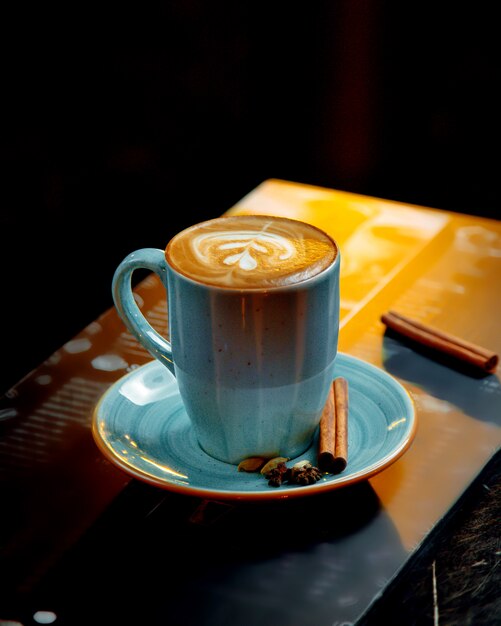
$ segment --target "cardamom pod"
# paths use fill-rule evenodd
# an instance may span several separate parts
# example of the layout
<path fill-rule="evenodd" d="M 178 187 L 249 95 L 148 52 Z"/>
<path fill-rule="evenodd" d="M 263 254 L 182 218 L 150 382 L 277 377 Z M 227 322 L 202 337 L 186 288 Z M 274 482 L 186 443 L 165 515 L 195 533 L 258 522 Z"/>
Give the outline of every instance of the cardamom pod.
<path fill-rule="evenodd" d="M 238 471 L 250 472 L 258 472 L 263 466 L 266 463 L 267 459 L 262 457 L 249 457 L 240 462 L 238 466 Z"/>
<path fill-rule="evenodd" d="M 289 459 L 290 458 L 280 457 L 276 457 L 271 459 L 260 469 L 261 474 L 265 475 L 271 471 L 271 470 L 276 468 L 280 463 L 286 463 Z"/>
<path fill-rule="evenodd" d="M 312 467 L 312 465 L 310 461 L 306 460 L 301 460 L 294 464 L 292 468 L 294 470 L 298 470 L 307 468 Z"/>

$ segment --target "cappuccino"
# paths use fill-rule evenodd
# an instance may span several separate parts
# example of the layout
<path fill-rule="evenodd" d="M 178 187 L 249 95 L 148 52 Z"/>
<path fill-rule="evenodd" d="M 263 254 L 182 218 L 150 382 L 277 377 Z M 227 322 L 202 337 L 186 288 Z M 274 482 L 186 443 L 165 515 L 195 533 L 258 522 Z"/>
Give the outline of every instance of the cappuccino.
<path fill-rule="evenodd" d="M 280 287 L 300 283 L 322 272 L 334 262 L 337 254 L 336 246 L 328 235 L 311 225 L 291 219 L 257 215 L 240 215 L 216 218 L 190 227 L 175 236 L 168 245 L 166 251 L 167 262 L 177 271 L 195 281 L 218 287 L 242 289 L 256 289 Z"/>
<path fill-rule="evenodd" d="M 341 255 L 333 240 L 314 226 L 295 220 L 277 217 L 240 215 L 217 218 L 191 227 L 174 236 L 165 250 L 146 248 L 130 253 L 117 268 L 113 281 L 114 300 L 118 311 L 130 331 L 145 348 L 174 374 L 183 405 L 201 449 L 216 459 L 235 464 L 250 456 L 281 456 L 293 458 L 303 453 L 312 441 L 333 379 L 339 328 L 339 272 Z M 137 268 L 155 271 L 163 282 L 168 300 L 169 342 L 154 329 L 138 307 L 131 288 L 131 275 Z"/>

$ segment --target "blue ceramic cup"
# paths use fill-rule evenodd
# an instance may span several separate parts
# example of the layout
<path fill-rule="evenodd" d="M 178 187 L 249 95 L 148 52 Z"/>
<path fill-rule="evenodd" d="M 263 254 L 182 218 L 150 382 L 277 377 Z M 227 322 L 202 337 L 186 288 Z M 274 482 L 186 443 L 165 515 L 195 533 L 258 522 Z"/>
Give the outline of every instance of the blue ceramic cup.
<path fill-rule="evenodd" d="M 333 369 L 337 351 L 339 320 L 339 281 L 340 253 L 334 241 L 319 229 L 299 221 L 267 216 L 224 216 L 191 227 L 175 236 L 164 251 L 152 248 L 140 249 L 128 255 L 116 269 L 112 289 L 115 306 L 127 328 L 146 349 L 175 375 L 183 402 L 202 450 L 217 459 L 235 464 L 251 456 L 295 458 L 311 445 L 333 377 Z M 170 341 L 156 332 L 142 314 L 133 296 L 131 277 L 136 268 L 151 270 L 159 276 L 166 290 Z"/>

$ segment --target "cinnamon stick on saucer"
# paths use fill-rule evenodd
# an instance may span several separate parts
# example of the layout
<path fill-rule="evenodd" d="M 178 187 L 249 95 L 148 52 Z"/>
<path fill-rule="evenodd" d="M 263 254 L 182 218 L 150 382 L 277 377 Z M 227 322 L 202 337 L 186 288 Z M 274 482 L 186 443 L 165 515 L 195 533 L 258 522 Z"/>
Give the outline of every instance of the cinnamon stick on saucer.
<path fill-rule="evenodd" d="M 346 379 L 339 377 L 332 382 L 322 415 L 320 425 L 320 434 L 318 458 L 318 466 L 320 470 L 336 474 L 341 472 L 347 467 L 348 453 L 348 384 Z"/>
<path fill-rule="evenodd" d="M 494 373 L 499 359 L 497 354 L 482 347 L 466 341 L 460 338 L 404 316 L 394 311 L 390 311 L 382 315 L 381 320 L 387 327 L 396 333 L 421 345 L 441 353 L 465 364 L 481 370 L 487 373 Z"/>

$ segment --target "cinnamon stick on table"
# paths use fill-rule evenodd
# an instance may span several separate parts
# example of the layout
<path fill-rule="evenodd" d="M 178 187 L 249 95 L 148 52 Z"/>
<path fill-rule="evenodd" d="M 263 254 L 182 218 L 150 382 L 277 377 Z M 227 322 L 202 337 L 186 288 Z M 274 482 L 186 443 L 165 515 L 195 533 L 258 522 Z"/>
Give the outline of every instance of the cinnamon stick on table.
<path fill-rule="evenodd" d="M 390 311 L 382 315 L 381 320 L 388 328 L 400 335 L 428 348 L 439 352 L 465 364 L 488 373 L 494 373 L 499 359 L 497 354 L 490 350 L 464 340 L 460 338 L 402 315 L 394 311 Z"/>
<path fill-rule="evenodd" d="M 322 415 L 320 425 L 320 434 L 318 458 L 318 465 L 320 470 L 332 473 L 340 473 L 346 468 L 348 457 L 348 384 L 346 379 L 339 377 L 332 382 Z"/>

